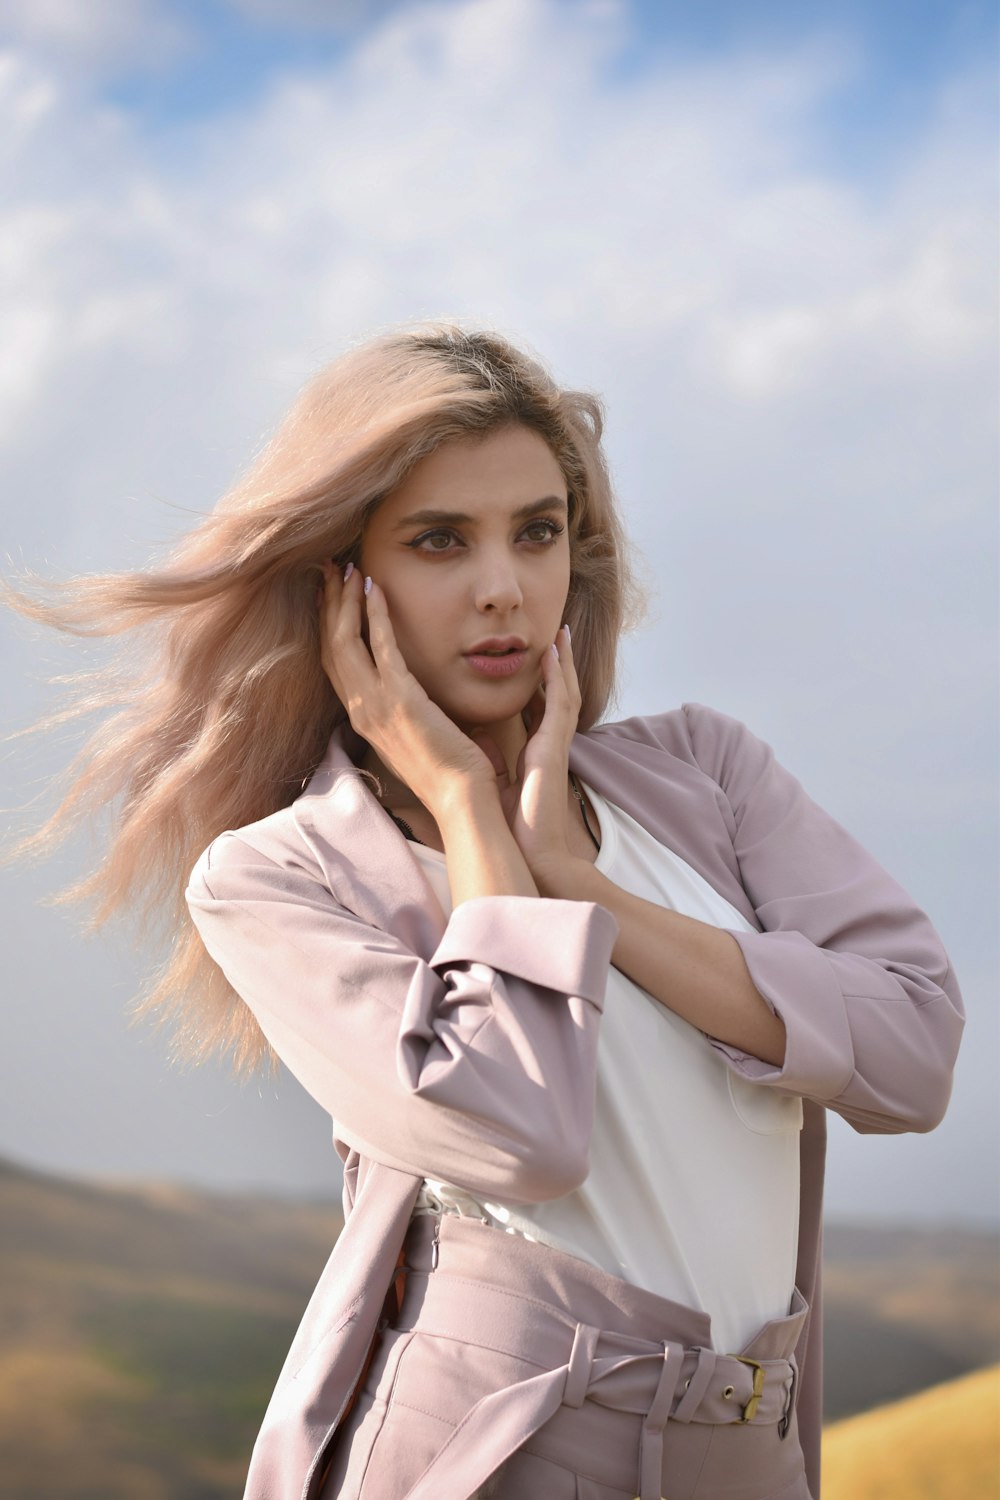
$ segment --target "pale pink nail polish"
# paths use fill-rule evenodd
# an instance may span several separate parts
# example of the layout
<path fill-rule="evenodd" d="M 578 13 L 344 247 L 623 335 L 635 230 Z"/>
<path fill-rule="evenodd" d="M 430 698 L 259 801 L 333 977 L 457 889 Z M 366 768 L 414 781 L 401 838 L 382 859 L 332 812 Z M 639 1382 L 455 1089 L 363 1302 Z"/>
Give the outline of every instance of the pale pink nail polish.
<path fill-rule="evenodd" d="M 568 623 L 563 626 L 565 631 L 567 640 L 571 643 L 571 632 Z"/>
<path fill-rule="evenodd" d="M 348 562 L 344 571 L 343 579 L 345 583 L 349 580 L 354 570 L 354 566 L 353 562 Z"/>
<path fill-rule="evenodd" d="M 369 595 L 372 587 L 372 580 L 370 576 L 367 576 L 364 581 L 364 591 L 365 595 Z"/>
<path fill-rule="evenodd" d="M 551 652 L 556 659 L 558 659 L 558 650 L 556 644 L 552 643 L 550 647 Z"/>

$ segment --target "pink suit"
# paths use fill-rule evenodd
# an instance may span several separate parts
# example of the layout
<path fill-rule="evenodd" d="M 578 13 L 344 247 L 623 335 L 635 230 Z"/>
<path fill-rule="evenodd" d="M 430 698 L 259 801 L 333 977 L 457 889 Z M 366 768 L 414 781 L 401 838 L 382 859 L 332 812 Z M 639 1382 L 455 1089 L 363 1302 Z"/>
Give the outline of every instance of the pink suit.
<path fill-rule="evenodd" d="M 539 1201 L 571 1191 L 586 1175 L 600 1009 L 618 924 L 597 904 L 512 896 L 480 897 L 460 904 L 447 923 L 415 859 L 351 761 L 361 742 L 343 725 L 305 791 L 287 808 L 212 843 L 192 873 L 187 902 L 203 940 L 288 1067 L 331 1115 L 344 1171 L 345 1228 L 312 1296 L 276 1386 L 251 1460 L 247 1500 L 305 1500 L 318 1494 L 325 1451 L 358 1380 L 394 1274 L 421 1179 L 432 1175 L 501 1201 Z M 860 1132 L 929 1131 L 945 1113 L 963 1020 L 961 995 L 944 949 L 927 916 L 845 830 L 816 805 L 761 741 L 738 721 L 701 705 L 599 726 L 571 741 L 570 768 L 689 863 L 760 930 L 734 932 L 755 985 L 787 1026 L 786 1057 L 781 1069 L 715 1042 L 743 1078 L 803 1096 L 798 1288 L 812 1308 L 795 1350 L 800 1373 L 796 1410 L 813 1496 L 818 1496 L 821 1395 L 820 1257 L 825 1108 L 837 1110 Z"/>

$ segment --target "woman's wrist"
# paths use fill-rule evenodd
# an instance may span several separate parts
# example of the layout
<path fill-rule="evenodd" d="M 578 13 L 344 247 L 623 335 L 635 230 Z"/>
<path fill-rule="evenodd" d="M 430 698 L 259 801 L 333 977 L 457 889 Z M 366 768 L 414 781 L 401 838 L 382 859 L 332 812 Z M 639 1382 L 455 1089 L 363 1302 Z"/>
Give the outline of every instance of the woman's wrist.
<path fill-rule="evenodd" d="M 603 877 L 591 861 L 568 854 L 533 862 L 530 867 L 540 895 L 553 899 L 600 902 Z"/>
<path fill-rule="evenodd" d="M 445 852 L 453 908 L 468 899 L 484 895 L 520 895 L 538 897 L 539 891 L 521 851 L 507 823 L 497 791 L 487 787 L 458 785 L 445 795 L 433 811 Z"/>
<path fill-rule="evenodd" d="M 464 822 L 471 819 L 482 820 L 492 823 L 498 815 L 506 826 L 497 788 L 484 782 L 476 782 L 467 777 L 454 777 L 440 788 L 432 799 L 425 802 L 444 838 L 445 827 L 460 828 Z"/>

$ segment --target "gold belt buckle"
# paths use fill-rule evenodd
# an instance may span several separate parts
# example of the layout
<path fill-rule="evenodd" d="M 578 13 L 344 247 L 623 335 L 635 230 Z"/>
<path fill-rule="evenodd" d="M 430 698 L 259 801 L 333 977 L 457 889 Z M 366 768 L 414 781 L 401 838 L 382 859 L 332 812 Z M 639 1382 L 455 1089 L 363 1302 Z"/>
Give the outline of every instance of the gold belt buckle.
<path fill-rule="evenodd" d="M 744 1409 L 740 1420 L 741 1424 L 751 1422 L 755 1416 L 763 1394 L 765 1373 L 763 1365 L 754 1359 L 734 1354 L 733 1358 L 752 1367 L 754 1371 L 752 1393 Z"/>

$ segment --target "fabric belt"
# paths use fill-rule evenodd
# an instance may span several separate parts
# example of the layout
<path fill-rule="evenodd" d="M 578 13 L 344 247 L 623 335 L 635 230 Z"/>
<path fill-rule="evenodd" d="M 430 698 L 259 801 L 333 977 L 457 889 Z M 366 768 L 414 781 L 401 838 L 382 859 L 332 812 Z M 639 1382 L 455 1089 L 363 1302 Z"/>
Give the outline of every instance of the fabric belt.
<path fill-rule="evenodd" d="M 639 1459 L 639 1500 L 660 1500 L 663 1472 L 664 1429 L 667 1422 L 785 1424 L 790 1420 L 795 1374 L 793 1358 L 753 1359 L 671 1341 L 647 1341 L 573 1320 L 565 1310 L 481 1280 L 455 1275 L 443 1267 L 430 1270 L 410 1269 L 396 1328 L 488 1348 L 538 1367 L 540 1373 L 489 1394 L 474 1404 L 409 1492 L 405 1500 L 465 1500 L 513 1453 L 529 1441 L 563 1406 L 580 1407 L 585 1400 L 642 1417 Z"/>

